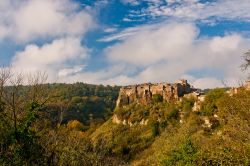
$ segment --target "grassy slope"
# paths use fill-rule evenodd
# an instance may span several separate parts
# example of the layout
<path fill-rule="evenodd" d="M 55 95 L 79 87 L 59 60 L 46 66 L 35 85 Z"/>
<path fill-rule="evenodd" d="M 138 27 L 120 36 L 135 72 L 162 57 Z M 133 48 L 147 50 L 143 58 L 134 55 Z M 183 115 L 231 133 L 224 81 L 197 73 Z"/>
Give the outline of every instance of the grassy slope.
<path fill-rule="evenodd" d="M 129 165 L 214 165 L 246 165 L 250 164 L 250 117 L 250 92 L 242 90 L 240 93 L 233 96 L 221 95 L 221 90 L 215 90 L 215 92 L 210 94 L 210 96 L 216 96 L 212 102 L 211 99 L 205 101 L 203 110 L 198 113 L 189 112 L 183 124 L 169 123 L 167 126 L 160 128 L 160 135 L 155 137 L 152 133 L 152 125 L 143 126 L 137 125 L 131 127 L 114 124 L 109 120 L 92 134 L 91 138 L 94 145 L 98 150 L 103 152 L 108 156 L 116 156 L 122 158 L 125 163 L 129 163 Z M 213 124 L 212 128 L 203 127 L 204 121 L 204 117 L 210 118 Z M 216 121 L 213 117 L 214 113 L 220 117 Z M 184 108 L 186 104 L 182 104 L 182 108 Z M 211 109 L 209 114 L 207 108 Z"/>

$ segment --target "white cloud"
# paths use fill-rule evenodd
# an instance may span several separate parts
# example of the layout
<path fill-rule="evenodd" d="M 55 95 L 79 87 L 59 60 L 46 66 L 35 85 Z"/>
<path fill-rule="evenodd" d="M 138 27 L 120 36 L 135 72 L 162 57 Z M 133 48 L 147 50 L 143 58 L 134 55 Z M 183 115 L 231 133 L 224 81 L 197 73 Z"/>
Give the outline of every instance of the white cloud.
<path fill-rule="evenodd" d="M 194 24 L 186 23 L 165 23 L 157 25 L 146 26 L 139 28 L 131 35 L 124 38 L 118 43 L 106 49 L 106 55 L 112 64 L 126 64 L 135 66 L 138 70 L 133 76 L 128 76 L 124 70 L 117 79 L 121 78 L 121 82 L 138 82 L 165 81 L 173 81 L 177 79 L 182 78 L 190 72 L 197 73 L 190 76 L 199 80 L 195 84 L 201 87 L 212 87 L 221 85 L 221 80 L 227 81 L 229 85 L 236 85 L 234 80 L 238 80 L 244 77 L 239 68 L 242 61 L 241 56 L 248 49 L 250 45 L 249 39 L 247 39 L 238 34 L 228 34 L 222 37 L 217 36 L 209 38 L 199 38 L 199 29 Z M 211 73 L 200 75 L 205 71 L 209 71 Z M 206 84 L 203 82 L 207 81 Z"/>
<path fill-rule="evenodd" d="M 59 77 L 63 77 L 78 73 L 82 71 L 83 69 L 83 67 L 81 66 L 76 66 L 72 68 L 65 68 L 61 69 L 58 71 L 58 75 Z"/>
<path fill-rule="evenodd" d="M 86 11 L 79 9 L 78 5 L 73 2 L 69 0 L 25 0 L 21 1 L 13 0 L 8 3 L 0 3 L 0 12 L 1 16 L 0 21 L 0 40 L 7 37 L 21 41 L 30 41 L 38 38 L 39 39 L 49 37 L 61 37 L 66 35 L 69 36 L 78 36 L 84 34 L 93 24 L 92 18 Z"/>
<path fill-rule="evenodd" d="M 85 69 L 86 61 L 89 55 L 89 50 L 81 42 L 81 38 L 93 25 L 93 19 L 86 11 L 81 9 L 71 0 L 26 0 L 20 1 L 16 0 L 6 1 L 0 0 L 0 39 L 9 38 L 21 42 L 30 43 L 37 39 L 49 38 L 52 42 L 43 44 L 39 46 L 36 44 L 29 44 L 21 51 L 16 53 L 12 60 L 12 64 L 13 68 L 19 71 L 47 71 L 50 82 L 74 82 L 81 81 L 89 83 L 118 84 L 132 84 L 136 83 L 165 81 L 172 82 L 180 78 L 189 78 L 197 86 L 201 88 L 208 88 L 220 86 L 221 80 L 225 81 L 230 85 L 235 85 L 237 81 L 243 75 L 238 69 L 241 62 L 241 55 L 250 48 L 249 39 L 245 38 L 238 34 L 227 34 L 223 36 L 207 37 L 199 37 L 199 30 L 194 24 L 188 23 L 171 23 L 167 22 L 151 25 L 135 27 L 126 29 L 120 33 L 112 34 L 101 39 L 98 41 L 107 42 L 115 40 L 120 41 L 104 50 L 109 66 L 105 67 L 98 71 L 88 71 Z M 245 12 L 249 5 L 244 0 L 240 3 L 236 4 L 228 0 L 202 4 L 195 0 L 171 0 L 167 6 L 162 6 L 162 0 L 144 0 L 151 5 L 145 12 L 138 12 L 140 16 L 153 15 L 165 15 L 182 18 L 187 18 L 192 20 L 207 19 L 212 16 L 229 19 L 233 19 L 237 18 L 245 20 L 250 19 L 250 14 Z M 108 33 L 114 33 L 116 29 L 110 28 L 103 30 Z M 134 0 L 125 1 L 136 4 Z M 225 11 L 222 10 L 222 5 L 225 5 Z M 205 71 L 209 71 L 207 75 Z"/>
<path fill-rule="evenodd" d="M 188 20 L 210 20 L 227 19 L 241 21 L 245 21 L 250 22 L 250 15 L 249 11 L 250 5 L 249 0 L 241 0 L 237 1 L 233 0 L 227 0 L 207 1 L 203 2 L 199 0 L 167 0 L 165 5 L 162 0 L 143 0 L 144 2 L 148 2 L 148 7 L 144 9 L 140 9 L 140 14 L 143 13 L 149 16 L 165 16 L 183 19 Z"/>
<path fill-rule="evenodd" d="M 81 70 L 83 71 L 79 72 L 69 75 L 65 76 L 61 76 L 58 80 L 58 82 L 64 82 L 68 83 L 77 82 L 82 82 L 94 84 L 100 84 L 119 85 L 123 85 L 140 82 L 140 81 L 137 80 L 133 78 L 129 78 L 127 75 L 134 72 L 135 68 L 133 67 L 122 64 L 113 64 L 106 68 L 104 68 L 98 71 L 92 72 L 94 71 L 87 71 Z"/>
<path fill-rule="evenodd" d="M 233 50 L 237 49 L 238 46 L 241 39 L 240 36 L 236 35 L 231 35 L 227 37 L 214 37 L 212 41 L 211 42 L 210 46 L 212 51 L 217 53 L 221 53 L 225 52 L 225 50 L 229 51 L 233 51 Z"/>
<path fill-rule="evenodd" d="M 222 87 L 224 86 L 222 82 L 223 82 L 223 80 L 219 80 L 215 78 L 211 78 L 208 77 L 204 78 L 200 78 L 193 82 L 193 85 L 198 88 L 204 89 L 209 88 L 215 88 Z"/>
<path fill-rule="evenodd" d="M 121 2 L 125 4 L 129 4 L 133 6 L 136 6 L 140 4 L 141 3 L 137 0 L 121 0 Z"/>
<path fill-rule="evenodd" d="M 91 12 L 91 7 L 86 7 L 84 8 L 74 1 L 68 0 L 12 0 L 8 1 L 4 0 L 0 0 L 0 41 L 6 39 L 11 42 L 17 42 L 25 48 L 16 53 L 12 58 L 10 64 L 14 70 L 31 73 L 39 71 L 46 71 L 49 77 L 49 82 L 55 82 L 64 77 L 67 77 L 82 72 L 85 66 L 90 50 L 81 43 L 85 33 L 95 26 L 93 16 L 88 12 Z M 31 44 L 38 40 L 40 44 Z M 44 41 L 53 41 L 48 43 Z"/>
<path fill-rule="evenodd" d="M 113 33 L 117 31 L 117 28 L 106 28 L 105 30 L 104 28 L 104 32 L 109 33 Z"/>
<path fill-rule="evenodd" d="M 25 50 L 16 54 L 12 61 L 13 67 L 18 70 L 25 69 L 29 71 L 45 70 L 49 73 L 49 82 L 65 82 L 70 83 L 80 81 L 88 83 L 116 84 L 123 85 L 147 82 L 173 82 L 178 79 L 183 78 L 189 79 L 196 87 L 203 88 L 209 88 L 222 86 L 221 80 L 225 81 L 228 85 L 233 86 L 237 85 L 237 81 L 245 76 L 240 72 L 239 67 L 241 63 L 241 56 L 249 47 L 249 40 L 238 34 L 228 34 L 221 37 L 217 36 L 209 38 L 199 38 L 199 30 L 194 24 L 186 23 L 160 23 L 162 24 L 138 27 L 126 31 L 133 34 L 124 35 L 125 31 L 120 34 L 113 35 L 113 38 L 117 38 L 120 42 L 111 46 L 105 50 L 106 57 L 108 58 L 109 66 L 98 71 L 89 71 L 85 70 L 85 62 L 88 55 L 88 49 L 81 45 L 80 39 L 72 37 L 58 39 L 53 41 L 40 47 L 36 45 L 30 45 L 26 46 Z M 209 71 L 207 75 L 205 71 Z"/>
<path fill-rule="evenodd" d="M 0 39 L 4 38 L 8 35 L 9 31 L 5 26 L 1 26 L 0 24 Z"/>
<path fill-rule="evenodd" d="M 13 57 L 12 62 L 12 66 L 15 70 L 20 71 L 29 72 L 46 71 L 49 76 L 49 81 L 54 81 L 58 80 L 60 76 L 64 76 L 80 71 L 79 67 L 71 69 L 68 65 L 70 63 L 74 63 L 70 66 L 85 64 L 83 60 L 87 58 L 88 54 L 88 49 L 82 46 L 79 38 L 63 38 L 52 41 L 54 42 L 47 44 L 45 44 L 39 48 L 37 45 L 30 45 L 26 46 L 25 51 L 19 52 Z"/>
<path fill-rule="evenodd" d="M 118 33 L 114 33 L 110 35 L 104 37 L 98 40 L 100 42 L 108 42 L 116 40 L 122 40 L 128 37 L 128 36 L 132 36 L 133 34 L 137 33 L 138 30 L 141 30 L 141 28 L 139 29 L 135 27 L 131 27 L 133 28 L 128 28 L 123 31 Z"/>
<path fill-rule="evenodd" d="M 160 25 L 146 27 L 144 27 L 140 30 L 139 30 L 131 36 L 129 36 L 121 43 L 119 43 L 111 47 L 106 50 L 107 56 L 111 61 L 115 62 L 119 62 L 121 61 L 133 64 L 140 65 L 147 65 L 156 63 L 163 60 L 178 59 L 186 49 L 190 48 L 190 44 L 197 34 L 197 29 L 193 25 L 189 24 L 183 24 L 179 25 L 174 23 L 175 24 Z M 157 29 L 154 27 L 159 27 Z"/>

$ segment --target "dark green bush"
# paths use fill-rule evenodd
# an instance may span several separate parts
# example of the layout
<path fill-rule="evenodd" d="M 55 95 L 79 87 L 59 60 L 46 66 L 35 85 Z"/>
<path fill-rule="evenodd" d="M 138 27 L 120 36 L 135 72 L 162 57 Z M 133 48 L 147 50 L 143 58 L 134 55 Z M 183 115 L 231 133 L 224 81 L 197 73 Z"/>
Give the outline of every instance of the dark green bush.
<path fill-rule="evenodd" d="M 152 132 L 152 136 L 155 137 L 159 135 L 160 134 L 159 127 L 159 123 L 157 122 L 155 122 L 151 124 Z"/>
<path fill-rule="evenodd" d="M 173 149 L 169 157 L 168 155 L 167 158 L 164 160 L 163 161 L 164 165 L 170 166 L 177 165 L 196 165 L 195 162 L 196 162 L 197 150 L 192 141 L 191 138 L 188 138 L 179 148 L 175 149 Z"/>
<path fill-rule="evenodd" d="M 182 99 L 182 100 L 180 104 L 180 109 L 185 112 L 189 112 L 193 109 L 191 108 L 193 107 L 196 100 L 194 97 L 187 98 L 185 97 L 183 98 Z"/>
<path fill-rule="evenodd" d="M 153 94 L 152 97 L 153 103 L 156 103 L 163 102 L 163 96 L 159 94 Z"/>
<path fill-rule="evenodd" d="M 208 116 L 213 115 L 213 113 L 217 111 L 218 107 L 218 103 L 219 99 L 223 97 L 225 94 L 225 89 L 220 89 L 219 88 L 209 91 L 205 98 L 205 101 L 202 103 L 200 113 L 201 115 L 205 115 Z"/>

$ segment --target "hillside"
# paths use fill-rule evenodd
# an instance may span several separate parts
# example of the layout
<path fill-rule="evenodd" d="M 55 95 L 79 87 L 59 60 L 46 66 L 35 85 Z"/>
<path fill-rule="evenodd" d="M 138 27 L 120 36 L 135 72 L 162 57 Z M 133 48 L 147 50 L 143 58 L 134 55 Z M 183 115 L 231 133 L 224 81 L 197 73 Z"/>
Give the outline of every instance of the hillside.
<path fill-rule="evenodd" d="M 103 122 L 111 117 L 118 97 L 120 86 L 114 86 L 94 85 L 82 83 L 68 84 L 63 84 L 56 83 L 54 84 L 44 84 L 38 87 L 39 92 L 35 92 L 43 96 L 39 96 L 47 99 L 44 105 L 44 111 L 48 112 L 52 122 L 55 124 L 64 124 L 72 120 L 77 120 L 84 124 L 88 125 L 92 122 Z M 21 85 L 17 87 L 11 86 L 5 87 L 7 93 L 13 93 L 15 88 L 18 88 L 19 94 L 16 94 L 18 98 L 27 97 L 32 94 L 29 94 L 33 86 L 23 86 Z"/>
<path fill-rule="evenodd" d="M 208 92 L 203 101 L 199 101 L 199 97 L 190 94 L 183 97 L 178 100 L 167 101 L 159 100 L 154 100 L 149 104 L 135 102 L 124 106 L 117 106 L 113 118 L 113 122 L 110 120 L 96 130 L 91 136 L 94 147 L 101 151 L 105 150 L 105 155 L 110 156 L 116 156 L 129 165 L 223 165 L 249 165 L 250 151 L 250 138 L 248 133 L 250 132 L 250 121 L 249 117 L 250 113 L 250 92 L 242 88 L 233 93 L 224 89 L 215 89 Z M 193 108 L 198 102 L 200 106 L 197 110 Z"/>
<path fill-rule="evenodd" d="M 52 84 L 48 85 L 48 93 L 50 97 L 49 101 L 46 104 L 46 110 L 52 115 L 50 115 L 55 123 L 66 123 L 72 120 L 77 120 L 87 125 L 91 123 L 99 122 L 103 122 L 111 117 L 115 106 L 119 91 L 120 87 L 116 86 L 112 87 L 113 86 L 94 85 L 81 83 L 76 83 L 74 84 Z"/>
<path fill-rule="evenodd" d="M 80 83 L 72 84 L 45 84 L 33 86 L 10 86 L 2 88 L 0 120 L 0 157 L 0 164 L 5 165 L 109 165 L 131 165 L 135 166 L 154 165 L 250 165 L 250 139 L 249 135 L 250 129 L 250 92 L 247 87 L 243 87 L 231 89 L 211 89 L 204 94 L 201 90 L 194 88 L 184 80 L 172 84 L 166 83 L 133 85 L 124 87 L 99 86 Z"/>

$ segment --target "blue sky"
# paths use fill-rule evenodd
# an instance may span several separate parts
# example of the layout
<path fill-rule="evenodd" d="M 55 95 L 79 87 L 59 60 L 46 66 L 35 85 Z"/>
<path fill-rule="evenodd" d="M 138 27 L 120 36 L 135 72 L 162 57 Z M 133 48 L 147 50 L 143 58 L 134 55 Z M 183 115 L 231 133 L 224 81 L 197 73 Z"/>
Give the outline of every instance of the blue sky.
<path fill-rule="evenodd" d="M 26 73 L 41 71 L 47 71 L 49 82 L 64 82 L 71 83 L 76 81 L 98 84 L 115 84 L 122 85 L 146 82 L 173 82 L 178 79 L 185 78 L 197 87 L 204 88 L 223 86 L 221 82 L 225 82 L 233 87 L 246 78 L 246 73 L 241 72 L 239 67 L 242 62 L 241 56 L 250 49 L 250 4 L 249 0 L 118 0 L 20 0 L 0 0 L 0 66 L 11 67 L 16 71 Z"/>

